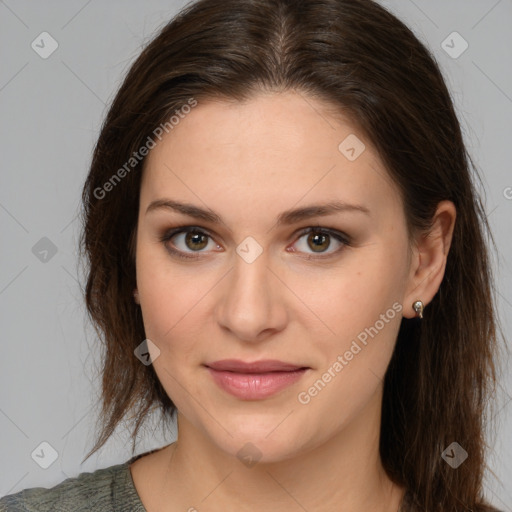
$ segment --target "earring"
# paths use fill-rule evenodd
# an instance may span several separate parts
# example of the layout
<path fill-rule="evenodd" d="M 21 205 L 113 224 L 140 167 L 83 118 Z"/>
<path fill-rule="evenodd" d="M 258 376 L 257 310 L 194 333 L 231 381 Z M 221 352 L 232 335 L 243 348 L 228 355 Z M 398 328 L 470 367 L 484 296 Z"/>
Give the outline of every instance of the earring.
<path fill-rule="evenodd" d="M 418 300 L 413 303 L 413 306 L 412 306 L 416 313 L 419 317 L 421 320 L 423 317 L 423 315 L 424 305 L 422 301 Z"/>
<path fill-rule="evenodd" d="M 136 288 L 133 292 L 134 300 L 135 303 L 140 304 L 138 291 Z"/>

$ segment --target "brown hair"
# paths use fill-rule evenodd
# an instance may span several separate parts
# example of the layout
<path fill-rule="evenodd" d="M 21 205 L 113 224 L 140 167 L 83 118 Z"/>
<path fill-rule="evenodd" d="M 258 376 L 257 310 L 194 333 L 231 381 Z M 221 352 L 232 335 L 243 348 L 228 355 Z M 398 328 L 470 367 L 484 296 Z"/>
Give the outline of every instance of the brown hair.
<path fill-rule="evenodd" d="M 494 245 L 482 204 L 472 182 L 471 171 L 479 177 L 468 155 L 450 96 L 434 57 L 403 23 L 372 0 L 201 0 L 190 5 L 162 29 L 132 65 L 111 106 L 99 136 L 83 191 L 83 229 L 80 247 L 87 257 L 88 269 L 85 297 L 89 314 L 104 343 L 101 430 L 89 456 L 100 448 L 129 412 L 135 424 L 132 434 L 133 451 L 138 431 L 150 411 L 159 410 L 164 421 L 172 418 L 176 408 L 159 382 L 152 365 L 143 366 L 133 353 L 145 336 L 140 307 L 134 303 L 132 292 L 136 286 L 134 245 L 144 158 L 104 193 L 106 183 L 154 133 L 155 129 L 192 98 L 199 102 L 214 98 L 243 101 L 262 91 L 294 90 L 325 101 L 352 121 L 372 141 L 402 195 L 409 233 L 428 230 L 439 201 L 452 200 L 458 212 L 443 282 L 420 322 L 403 318 L 392 360 L 385 376 L 380 449 L 383 464 L 391 479 L 413 492 L 417 508 L 430 511 L 485 510 L 483 494 L 485 403 L 495 390 L 496 372 L 493 359 L 497 346 L 498 324 L 494 308 L 495 298 L 485 233 Z M 454 471 L 441 457 L 442 451 L 455 440 L 470 454 L 467 460 Z"/>

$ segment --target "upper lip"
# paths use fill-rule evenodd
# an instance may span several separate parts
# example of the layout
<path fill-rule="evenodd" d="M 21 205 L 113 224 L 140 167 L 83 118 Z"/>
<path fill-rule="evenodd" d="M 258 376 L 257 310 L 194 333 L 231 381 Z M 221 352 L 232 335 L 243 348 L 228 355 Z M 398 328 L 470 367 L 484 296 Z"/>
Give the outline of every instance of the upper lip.
<path fill-rule="evenodd" d="M 207 367 L 220 371 L 228 371 L 240 373 L 259 373 L 285 371 L 292 371 L 304 368 L 307 368 L 305 366 L 297 365 L 277 360 L 264 360 L 252 362 L 245 362 L 241 360 L 231 359 L 225 359 L 206 364 Z"/>

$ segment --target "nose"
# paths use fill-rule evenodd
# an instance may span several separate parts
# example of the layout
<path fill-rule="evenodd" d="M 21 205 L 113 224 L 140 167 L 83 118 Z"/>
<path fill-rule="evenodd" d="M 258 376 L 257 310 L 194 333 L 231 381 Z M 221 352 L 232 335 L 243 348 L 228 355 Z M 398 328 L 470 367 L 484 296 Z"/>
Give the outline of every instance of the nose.
<path fill-rule="evenodd" d="M 236 254 L 234 266 L 226 277 L 216 309 L 217 322 L 223 329 L 231 332 L 234 337 L 247 342 L 257 342 L 262 341 L 285 328 L 288 318 L 287 309 L 285 305 L 285 284 L 276 276 L 277 272 L 270 268 L 265 250 L 257 259 L 249 263 Z"/>

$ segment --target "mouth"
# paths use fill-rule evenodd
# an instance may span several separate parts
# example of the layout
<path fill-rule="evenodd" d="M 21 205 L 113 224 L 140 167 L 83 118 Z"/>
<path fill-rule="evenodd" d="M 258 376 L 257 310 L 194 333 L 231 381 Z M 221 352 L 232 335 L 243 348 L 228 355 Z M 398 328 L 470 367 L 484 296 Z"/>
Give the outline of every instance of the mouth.
<path fill-rule="evenodd" d="M 215 383 L 224 391 L 243 400 L 260 400 L 271 396 L 300 380 L 310 368 L 277 360 L 268 360 L 252 362 L 246 362 L 238 360 L 223 360 L 209 363 L 205 365 Z"/>

